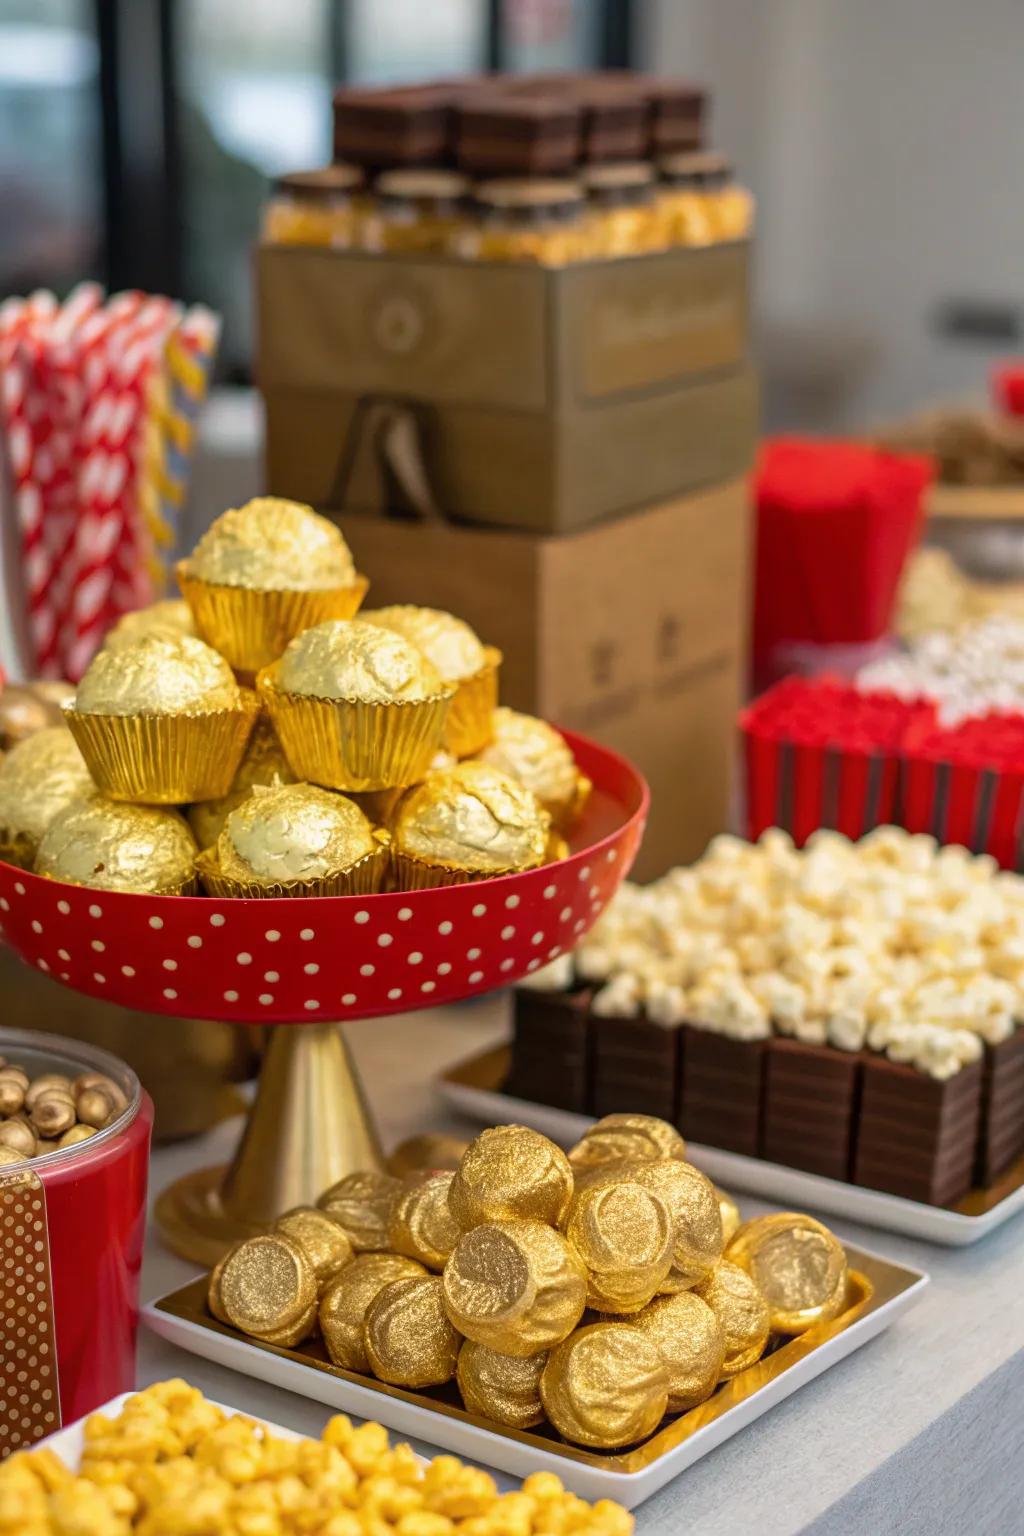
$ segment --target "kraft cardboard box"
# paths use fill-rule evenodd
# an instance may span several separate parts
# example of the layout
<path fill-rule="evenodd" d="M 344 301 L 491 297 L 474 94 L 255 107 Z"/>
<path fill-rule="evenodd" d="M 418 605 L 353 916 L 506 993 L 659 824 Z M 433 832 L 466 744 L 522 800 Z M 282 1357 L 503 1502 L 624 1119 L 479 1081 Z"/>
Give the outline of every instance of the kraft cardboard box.
<path fill-rule="evenodd" d="M 414 521 L 348 512 L 338 517 L 358 564 L 372 581 L 366 607 L 412 601 L 456 612 L 503 652 L 502 701 L 597 738 L 632 758 L 650 780 L 652 813 L 635 875 L 644 880 L 699 855 L 711 836 L 727 827 L 737 714 L 744 668 L 749 524 L 747 485 L 739 479 L 568 535 L 554 536 L 452 526 L 441 519 Z"/>
<path fill-rule="evenodd" d="M 450 519 L 547 532 L 564 532 L 743 473 L 752 458 L 758 405 L 756 377 L 747 360 L 749 247 L 742 242 L 549 269 L 538 267 L 264 245 L 257 254 L 258 376 L 266 407 L 266 480 L 270 492 L 317 504 L 376 511 L 354 485 L 339 491 L 346 465 L 356 451 L 367 408 L 397 402 L 418 414 L 429 481 Z"/>

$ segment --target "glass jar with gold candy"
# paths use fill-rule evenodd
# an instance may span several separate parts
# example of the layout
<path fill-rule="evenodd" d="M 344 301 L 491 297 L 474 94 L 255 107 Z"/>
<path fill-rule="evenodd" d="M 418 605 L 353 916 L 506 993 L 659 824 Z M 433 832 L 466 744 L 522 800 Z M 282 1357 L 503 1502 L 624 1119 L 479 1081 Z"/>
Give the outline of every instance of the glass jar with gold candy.
<path fill-rule="evenodd" d="M 590 252 L 584 190 L 578 181 L 570 179 L 507 179 L 481 182 L 474 190 L 468 230 L 454 244 L 455 253 L 484 261 L 517 261 L 557 267 L 587 258 Z"/>
<path fill-rule="evenodd" d="M 271 244 L 347 248 L 355 245 L 358 213 L 356 195 L 363 182 L 363 172 L 357 167 L 339 163 L 317 170 L 294 172 L 278 178 L 265 212 L 263 231 L 264 239 Z"/>
<path fill-rule="evenodd" d="M 430 254 L 448 252 L 464 224 L 470 182 L 463 176 L 447 169 L 398 169 L 383 174 L 375 181 L 373 207 L 363 227 L 363 247 L 375 251 Z"/>
<path fill-rule="evenodd" d="M 706 152 L 666 155 L 659 162 L 660 186 L 658 204 L 665 241 L 671 245 L 701 245 L 748 238 L 753 226 L 754 204 L 750 193 L 736 183 L 730 162 L 720 154 Z"/>
<path fill-rule="evenodd" d="M 587 168 L 582 178 L 588 197 L 588 222 L 593 256 L 608 258 L 633 255 L 663 248 L 666 244 L 663 223 L 658 214 L 654 168 L 645 162 L 615 162 Z"/>

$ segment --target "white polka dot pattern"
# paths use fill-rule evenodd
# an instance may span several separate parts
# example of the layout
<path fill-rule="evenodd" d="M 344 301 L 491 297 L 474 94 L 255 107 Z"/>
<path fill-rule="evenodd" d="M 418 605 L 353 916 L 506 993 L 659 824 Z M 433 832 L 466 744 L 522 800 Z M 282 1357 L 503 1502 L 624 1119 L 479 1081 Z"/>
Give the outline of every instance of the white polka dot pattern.
<path fill-rule="evenodd" d="M 0 1309 L 5 1321 L 0 1333 L 0 1460 L 60 1427 L 60 1415 L 55 1358 L 52 1352 L 53 1321 L 45 1199 L 41 1181 L 36 1173 L 16 1167 L 0 1170 Z"/>

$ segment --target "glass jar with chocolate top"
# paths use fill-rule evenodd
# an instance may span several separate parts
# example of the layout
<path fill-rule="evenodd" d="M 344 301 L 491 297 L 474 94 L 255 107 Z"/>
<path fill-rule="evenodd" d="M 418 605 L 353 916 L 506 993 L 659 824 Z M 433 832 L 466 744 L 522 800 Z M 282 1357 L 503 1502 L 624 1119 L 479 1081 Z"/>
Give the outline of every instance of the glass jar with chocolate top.
<path fill-rule="evenodd" d="M 469 225 L 464 238 L 456 243 L 456 253 L 484 261 L 507 261 L 559 266 L 586 259 L 590 253 L 586 217 L 586 197 L 580 182 L 570 179 L 510 179 L 481 182 L 474 190 Z"/>
<path fill-rule="evenodd" d="M 537 867 L 546 861 L 551 818 L 534 795 L 510 776 L 481 762 L 467 761 L 450 770 L 436 772 L 407 793 L 395 811 L 392 824 L 394 869 L 400 889 L 454 884 Z"/>
<path fill-rule="evenodd" d="M 667 243 L 657 205 L 654 167 L 645 162 L 635 161 L 591 166 L 583 174 L 582 179 L 588 198 L 588 219 L 592 256 L 610 258 L 639 254 L 664 248 Z"/>
<path fill-rule="evenodd" d="M 447 253 L 465 223 L 469 186 L 468 179 L 459 173 L 439 168 L 411 168 L 385 172 L 377 178 L 373 188 L 374 202 L 363 228 L 363 244 L 366 249 L 395 253 Z"/>
<path fill-rule="evenodd" d="M 38 731 L 18 744 L 0 763 L 0 859 L 31 869 L 41 839 L 57 815 L 69 805 L 91 799 L 98 791 L 74 739 L 62 725 Z"/>
<path fill-rule="evenodd" d="M 342 163 L 336 163 L 319 169 L 294 172 L 279 177 L 274 183 L 271 198 L 264 213 L 263 238 L 269 244 L 349 248 L 357 243 L 357 213 L 356 196 L 363 183 L 363 173 L 358 167 Z"/>

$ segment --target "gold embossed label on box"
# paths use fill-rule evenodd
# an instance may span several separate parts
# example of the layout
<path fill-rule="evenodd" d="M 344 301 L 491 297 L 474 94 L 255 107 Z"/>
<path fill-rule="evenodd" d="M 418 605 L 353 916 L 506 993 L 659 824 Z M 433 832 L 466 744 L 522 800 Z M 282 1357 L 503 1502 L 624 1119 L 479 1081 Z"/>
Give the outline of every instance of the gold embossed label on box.
<path fill-rule="evenodd" d="M 45 1196 L 40 1178 L 28 1168 L 0 1169 L 0 1460 L 61 1427 L 53 1319 L 49 1248 Z"/>

